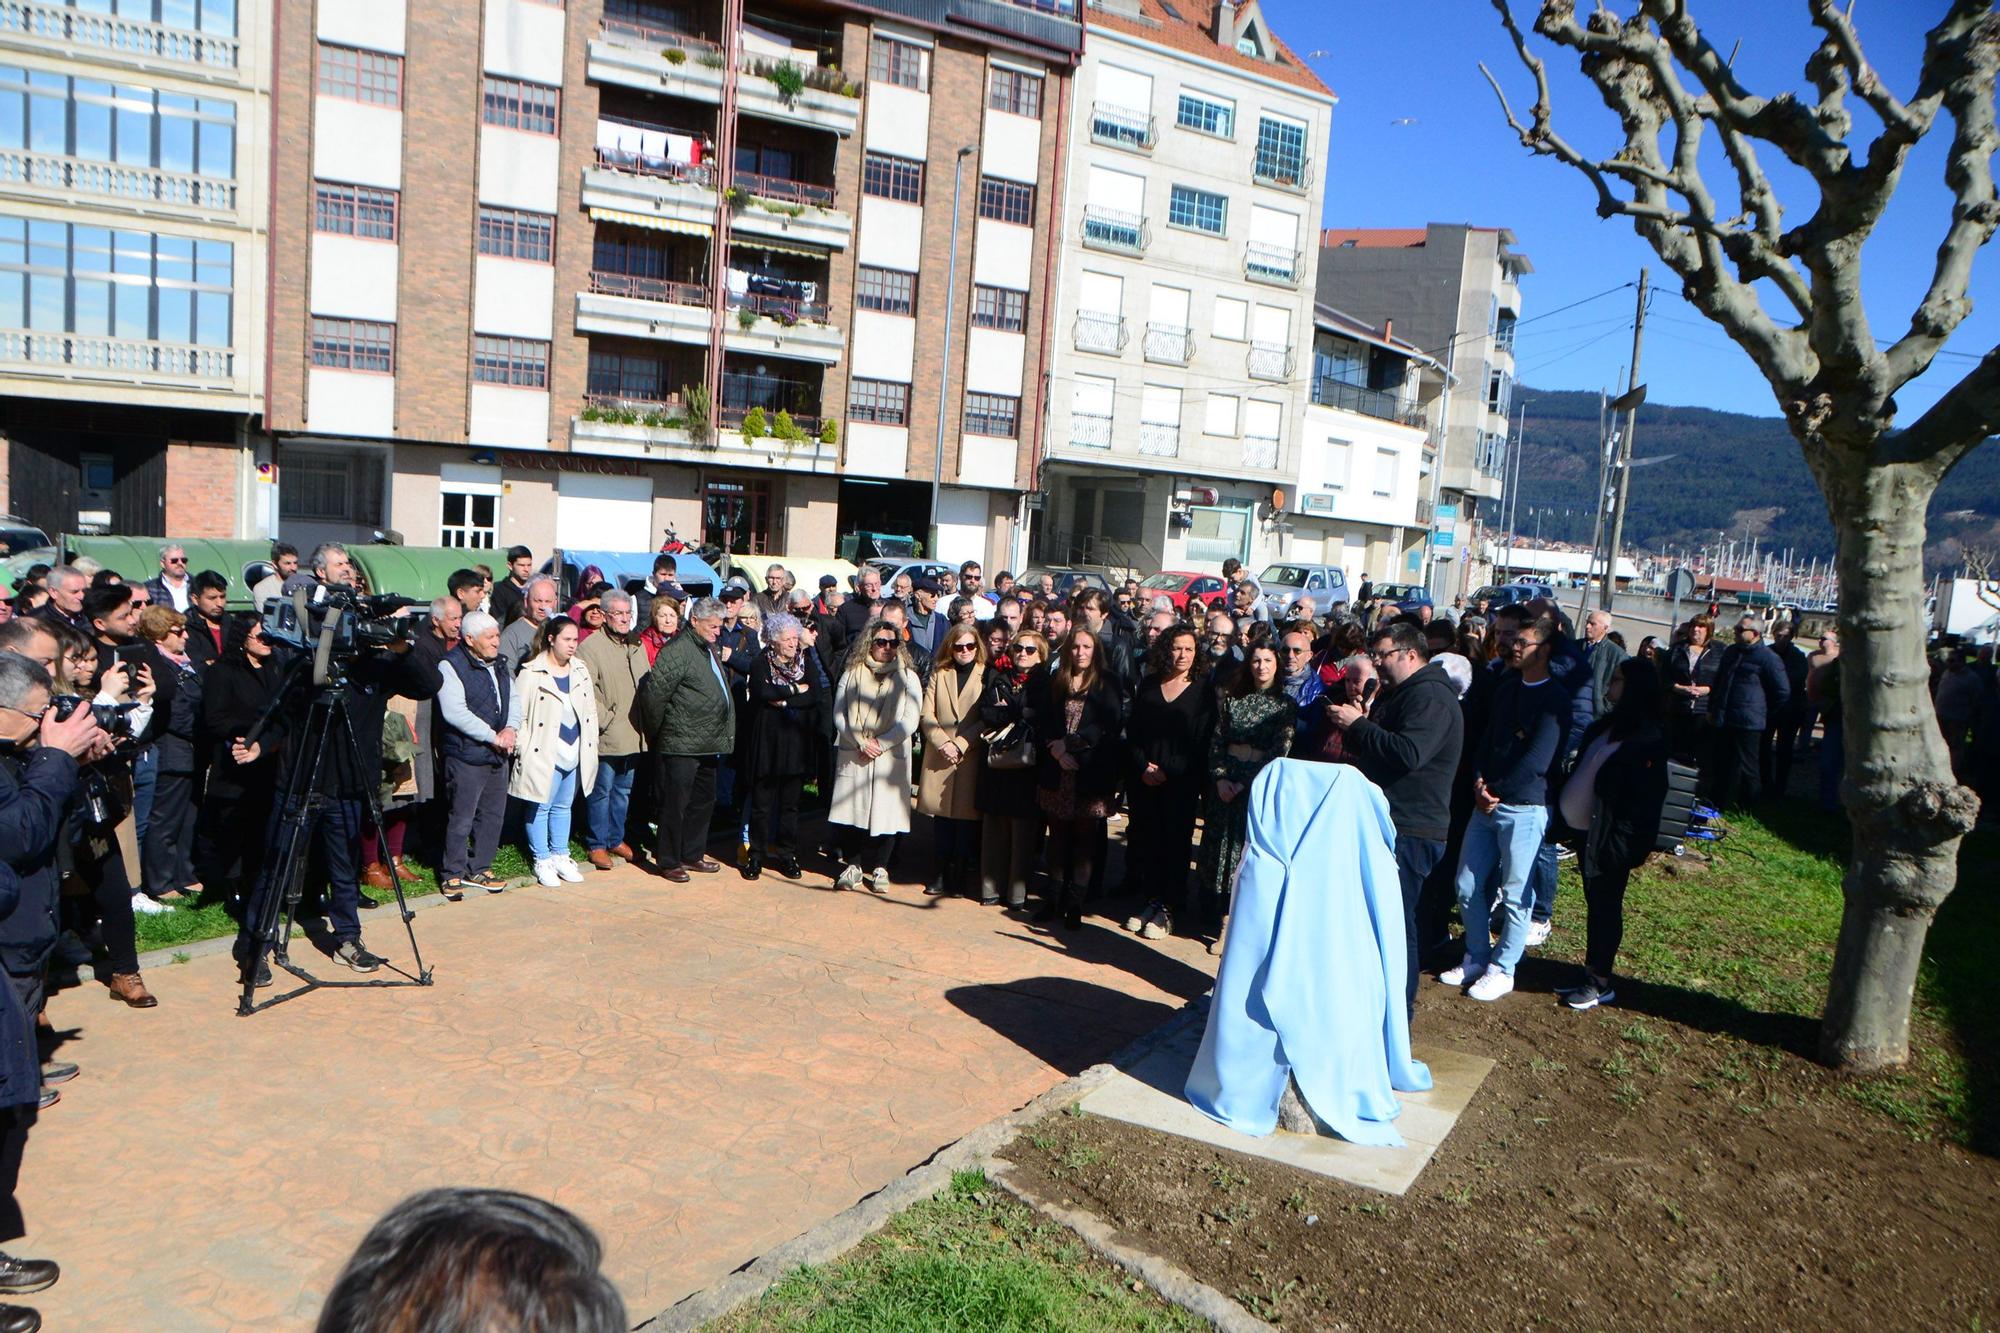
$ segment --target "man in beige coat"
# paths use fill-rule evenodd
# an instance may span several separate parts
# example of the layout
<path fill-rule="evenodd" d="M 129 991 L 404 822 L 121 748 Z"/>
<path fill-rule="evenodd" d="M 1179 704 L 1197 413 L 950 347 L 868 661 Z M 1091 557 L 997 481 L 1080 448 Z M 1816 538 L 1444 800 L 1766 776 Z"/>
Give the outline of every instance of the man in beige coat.
<path fill-rule="evenodd" d="M 599 733 L 597 779 L 588 796 L 586 840 L 590 864 L 599 871 L 612 869 L 614 855 L 631 861 L 634 854 L 625 833 L 630 797 L 646 746 L 644 732 L 633 717 L 641 682 L 650 668 L 645 648 L 635 630 L 636 604 L 630 593 L 608 590 L 599 601 L 607 619 L 604 628 L 584 639 L 576 654 L 588 669 L 596 698 Z"/>

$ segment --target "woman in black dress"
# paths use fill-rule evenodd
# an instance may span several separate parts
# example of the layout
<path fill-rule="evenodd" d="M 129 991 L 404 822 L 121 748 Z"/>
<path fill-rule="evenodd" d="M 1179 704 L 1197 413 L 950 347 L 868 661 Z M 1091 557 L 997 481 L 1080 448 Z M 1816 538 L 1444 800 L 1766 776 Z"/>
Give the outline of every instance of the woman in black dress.
<path fill-rule="evenodd" d="M 262 865 L 270 810 L 281 774 L 279 760 L 284 741 L 284 718 L 279 714 L 253 744 L 243 743 L 282 685 L 282 669 L 272 660 L 273 646 L 264 638 L 261 619 L 252 613 L 236 613 L 227 621 L 222 656 L 209 668 L 203 680 L 201 734 L 209 753 L 208 780 L 197 840 L 199 868 L 205 885 L 224 894 L 234 915 Z"/>
<path fill-rule="evenodd" d="M 1039 696 L 1030 699 L 1029 722 L 1039 748 L 1037 800 L 1050 825 L 1049 871 L 1060 887 L 1045 902 L 1035 918 L 1045 922 L 1060 913 L 1067 929 L 1082 927 L 1082 894 L 1090 882 L 1096 850 L 1103 845 L 1105 824 L 1113 809 L 1120 768 L 1121 705 L 1114 682 L 1099 666 L 1100 644 L 1096 634 L 1077 626 L 1064 639 L 1060 660 Z"/>
<path fill-rule="evenodd" d="M 991 759 L 995 745 L 1015 745 L 1028 728 L 1028 701 L 1048 687 L 1049 641 L 1033 630 L 1022 630 L 1006 650 L 992 660 L 979 701 L 979 721 L 988 740 L 987 758 L 974 781 L 972 802 L 979 812 L 979 896 L 982 902 L 1002 901 L 1009 907 L 1026 907 L 1028 900 L 1028 877 L 1035 869 L 1035 845 L 1042 837 L 1042 808 L 1036 801 L 1035 764 L 1022 768 L 994 768 Z"/>
<path fill-rule="evenodd" d="M 749 785 L 749 852 L 741 871 L 744 879 L 758 879 L 767 861 L 785 879 L 798 880 L 802 873 L 797 854 L 798 811 L 804 782 L 817 771 L 818 753 L 822 746 L 821 713 L 825 697 L 823 676 L 803 645 L 801 623 L 789 613 L 774 613 L 764 621 L 762 633 L 766 649 L 750 666 L 745 714 L 750 733 L 743 748 Z"/>
<path fill-rule="evenodd" d="M 1148 673 L 1136 691 L 1127 723 L 1126 786 L 1130 820 L 1126 846 L 1134 864 L 1136 882 L 1150 886 L 1153 897 L 1145 909 L 1126 921 L 1126 927 L 1152 940 L 1172 932 L 1172 911 L 1181 910 L 1186 898 L 1195 824 L 1204 783 L 1210 729 L 1214 726 L 1213 697 L 1203 682 L 1210 662 L 1192 626 L 1177 624 L 1160 634 L 1148 655 Z"/>

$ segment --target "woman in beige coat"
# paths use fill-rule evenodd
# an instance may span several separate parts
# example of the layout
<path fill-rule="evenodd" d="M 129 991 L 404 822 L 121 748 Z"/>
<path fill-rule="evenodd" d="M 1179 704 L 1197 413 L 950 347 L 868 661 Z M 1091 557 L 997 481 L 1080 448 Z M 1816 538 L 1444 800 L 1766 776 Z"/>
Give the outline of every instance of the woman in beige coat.
<path fill-rule="evenodd" d="M 897 626 L 872 618 L 856 642 L 836 688 L 834 717 L 836 736 L 835 773 L 829 823 L 843 826 L 841 840 L 842 869 L 836 885 L 844 890 L 860 887 L 865 876 L 869 891 L 883 895 L 889 886 L 886 864 L 896 836 L 910 829 L 911 742 L 920 720 L 923 692 Z"/>
<path fill-rule="evenodd" d="M 536 632 L 531 656 L 517 675 L 511 697 L 508 724 L 518 735 L 507 793 L 532 804 L 526 827 L 538 882 L 551 888 L 564 881 L 577 882 L 583 877 L 569 854 L 572 808 L 579 794 L 587 794 L 595 782 L 600 729 L 589 667 L 575 657 L 581 630 L 569 617 L 552 617 Z"/>
<path fill-rule="evenodd" d="M 975 797 L 978 769 L 983 760 L 979 703 L 985 685 L 985 653 L 979 630 L 972 625 L 954 625 L 940 637 L 932 672 L 925 690 L 921 718 L 924 752 L 919 781 L 918 811 L 935 819 L 935 868 L 925 894 L 939 897 L 951 891 L 951 878 L 969 884 L 979 862 L 979 818 Z"/>

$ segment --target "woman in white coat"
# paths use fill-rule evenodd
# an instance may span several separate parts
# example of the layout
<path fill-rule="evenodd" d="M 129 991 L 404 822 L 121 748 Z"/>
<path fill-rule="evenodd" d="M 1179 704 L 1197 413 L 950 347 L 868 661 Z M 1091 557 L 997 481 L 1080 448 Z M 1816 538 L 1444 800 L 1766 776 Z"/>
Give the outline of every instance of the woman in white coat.
<path fill-rule="evenodd" d="M 829 821 L 842 828 L 840 888 L 855 889 L 865 880 L 869 891 L 885 895 L 888 887 L 887 861 L 896 835 L 910 830 L 911 741 L 919 723 L 924 692 L 897 627 L 879 618 L 870 621 L 850 654 L 835 693 L 836 767 Z"/>
<path fill-rule="evenodd" d="M 518 736 L 508 794 L 533 804 L 526 827 L 538 882 L 551 888 L 564 881 L 579 882 L 583 877 L 569 854 L 572 807 L 580 795 L 587 795 L 595 782 L 599 731 L 594 689 L 587 666 L 574 658 L 581 630 L 569 617 L 552 617 L 536 632 L 531 655 L 517 675 L 511 697 L 508 724 Z"/>

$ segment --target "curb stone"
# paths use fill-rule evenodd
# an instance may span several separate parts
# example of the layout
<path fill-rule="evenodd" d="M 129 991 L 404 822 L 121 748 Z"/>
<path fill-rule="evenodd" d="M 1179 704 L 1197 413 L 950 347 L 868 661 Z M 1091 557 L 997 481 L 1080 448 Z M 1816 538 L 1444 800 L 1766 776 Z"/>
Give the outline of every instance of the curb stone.
<path fill-rule="evenodd" d="M 1272 1328 L 1227 1296 L 1162 1259 L 1113 1241 L 1110 1228 L 1091 1214 L 1046 1203 L 1008 1175 L 1008 1165 L 993 1157 L 1029 1124 L 1072 1104 L 1190 1024 L 1206 1021 L 1207 997 L 1198 997 L 1156 1029 L 1135 1039 L 1105 1062 L 1093 1066 L 937 1151 L 930 1159 L 827 1220 L 745 1264 L 716 1283 L 688 1295 L 635 1328 L 635 1333 L 687 1333 L 758 1298 L 795 1268 L 833 1261 L 881 1229 L 894 1215 L 942 1191 L 956 1170 L 978 1167 L 1021 1203 L 1073 1230 L 1096 1253 L 1146 1282 L 1160 1297 L 1205 1319 L 1225 1333 L 1272 1333 Z"/>

